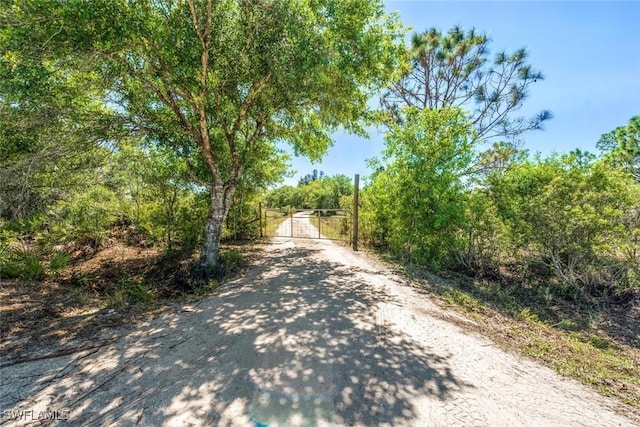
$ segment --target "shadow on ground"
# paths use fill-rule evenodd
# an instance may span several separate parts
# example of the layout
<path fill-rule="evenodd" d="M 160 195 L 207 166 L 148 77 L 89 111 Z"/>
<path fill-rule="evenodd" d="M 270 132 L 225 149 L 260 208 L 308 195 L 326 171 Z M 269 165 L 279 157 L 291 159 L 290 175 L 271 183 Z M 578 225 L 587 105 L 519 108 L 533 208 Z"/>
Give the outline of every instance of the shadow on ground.
<path fill-rule="evenodd" d="M 246 425 L 250 421 L 265 425 L 307 425 L 342 424 L 387 425 L 410 424 L 420 411 L 415 402 L 422 398 L 446 399 L 453 393 L 466 387 L 452 373 L 447 360 L 390 327 L 379 304 L 394 303 L 385 292 L 368 282 L 374 273 L 327 261 L 317 256 L 316 249 L 290 247 L 271 252 L 243 277 L 227 285 L 217 296 L 203 300 L 187 311 L 163 316 L 121 338 L 117 344 L 87 353 L 14 366 L 2 372 L 4 392 L 0 401 L 0 410 L 19 408 L 69 409 L 69 421 L 75 425 L 173 425 L 180 424 L 211 425 Z"/>

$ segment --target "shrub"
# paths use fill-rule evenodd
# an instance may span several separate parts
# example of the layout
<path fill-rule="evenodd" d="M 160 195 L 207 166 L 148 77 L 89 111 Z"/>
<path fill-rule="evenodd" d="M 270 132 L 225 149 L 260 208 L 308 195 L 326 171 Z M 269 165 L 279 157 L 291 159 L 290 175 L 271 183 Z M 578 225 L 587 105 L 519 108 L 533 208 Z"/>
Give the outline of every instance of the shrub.
<path fill-rule="evenodd" d="M 241 270 L 245 263 L 242 253 L 236 250 L 229 250 L 221 253 L 221 262 L 224 267 L 225 273 L 227 275 L 232 275 L 237 273 Z"/>
<path fill-rule="evenodd" d="M 45 276 L 45 268 L 40 255 L 36 251 L 24 248 L 14 249 L 16 248 L 7 248 L 0 259 L 0 277 L 11 278 L 18 278 L 26 280 L 42 280 Z"/>
<path fill-rule="evenodd" d="M 52 272 L 57 272 L 65 268 L 69 264 L 70 258 L 69 254 L 61 252 L 56 252 L 51 255 L 49 262 L 49 270 Z"/>
<path fill-rule="evenodd" d="M 529 161 L 514 167 L 503 175 L 490 177 L 488 190 L 500 218 L 508 227 L 510 244 L 521 257 L 539 260 L 549 265 L 560 281 L 568 284 L 569 288 L 589 291 L 605 284 L 622 285 L 622 277 L 632 281 L 638 266 L 636 239 L 639 227 L 633 216 L 639 205 L 638 188 L 629 177 L 603 162 L 597 162 L 588 154 L 575 152 L 567 155 Z M 620 261 L 625 265 L 624 274 L 620 274 Z"/>
<path fill-rule="evenodd" d="M 464 213 L 465 219 L 458 232 L 456 248 L 456 259 L 460 266 L 467 270 L 479 273 L 496 269 L 500 262 L 500 258 L 505 252 L 507 230 L 504 223 L 498 214 L 498 210 L 488 193 L 480 188 L 468 193 L 464 205 Z"/>
<path fill-rule="evenodd" d="M 36 237 L 41 245 L 48 246 L 74 241 L 80 244 L 87 244 L 97 248 L 102 244 L 107 234 L 109 227 L 116 222 L 117 214 L 120 210 L 121 205 L 114 191 L 104 186 L 92 186 L 85 192 L 75 194 L 68 200 L 62 200 L 55 204 L 49 213 L 49 226 L 42 232 L 37 234 Z"/>
<path fill-rule="evenodd" d="M 403 126 L 395 125 L 385 137 L 386 146 L 382 160 L 373 165 L 377 170 L 365 197 L 372 206 L 369 218 L 364 218 L 364 226 L 370 229 L 370 235 L 384 240 L 393 252 L 409 261 L 427 265 L 435 270 L 450 262 L 455 243 L 455 234 L 464 220 L 464 183 L 462 177 L 472 163 L 474 156 L 469 140 L 470 128 L 462 111 L 457 109 L 433 110 L 421 110 L 410 108 L 405 111 L 407 121 Z"/>

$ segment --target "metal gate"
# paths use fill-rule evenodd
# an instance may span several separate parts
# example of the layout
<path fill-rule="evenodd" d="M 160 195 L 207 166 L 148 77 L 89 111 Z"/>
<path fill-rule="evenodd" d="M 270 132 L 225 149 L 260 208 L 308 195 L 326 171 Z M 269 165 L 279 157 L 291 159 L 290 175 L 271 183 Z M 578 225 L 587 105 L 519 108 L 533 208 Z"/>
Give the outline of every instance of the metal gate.
<path fill-rule="evenodd" d="M 279 237 L 338 240 L 351 243 L 352 235 L 352 215 L 351 210 L 345 209 L 265 209 L 263 213 L 263 235 L 269 237 Z"/>

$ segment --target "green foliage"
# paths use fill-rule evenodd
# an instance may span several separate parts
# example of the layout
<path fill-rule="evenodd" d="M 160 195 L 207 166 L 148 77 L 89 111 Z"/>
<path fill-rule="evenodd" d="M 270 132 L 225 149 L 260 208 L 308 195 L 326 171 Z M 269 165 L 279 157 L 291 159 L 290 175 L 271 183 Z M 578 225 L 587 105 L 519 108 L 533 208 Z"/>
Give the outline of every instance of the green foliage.
<path fill-rule="evenodd" d="M 313 172 L 306 175 L 299 180 L 298 185 L 299 186 L 307 185 L 313 181 L 320 179 L 322 179 L 325 175 L 323 171 L 319 171 L 316 169 L 314 169 Z"/>
<path fill-rule="evenodd" d="M 275 208 L 286 207 L 316 209 L 338 209 L 341 205 L 341 198 L 345 196 L 350 196 L 353 192 L 353 185 L 351 179 L 345 175 L 339 174 L 332 176 L 326 176 L 322 174 L 317 179 L 303 180 L 297 187 L 287 186 L 283 186 L 270 191 L 266 198 L 267 207 Z"/>
<path fill-rule="evenodd" d="M 455 246 L 457 249 L 456 258 L 461 267 L 469 271 L 482 272 L 495 270 L 498 266 L 504 251 L 507 246 L 509 232 L 499 213 L 498 209 L 489 193 L 481 189 L 475 189 L 467 193 L 464 202 L 464 220 L 460 225 Z"/>
<path fill-rule="evenodd" d="M 509 226 L 511 243 L 516 254 L 532 257 L 537 253 L 542 261 L 550 265 L 562 281 L 570 285 L 588 286 L 613 280 L 611 267 L 620 256 L 620 247 L 627 247 L 630 234 L 623 221 L 624 213 L 637 209 L 638 200 L 631 181 L 604 162 L 594 162 L 593 157 L 579 152 L 575 152 L 567 155 L 529 161 L 512 168 L 505 174 L 491 178 L 489 188 L 502 219 Z M 637 259 L 629 260 L 637 266 Z"/>
<path fill-rule="evenodd" d="M 462 111 L 456 109 L 440 110 L 421 110 L 409 107 L 404 113 L 408 120 L 404 126 L 394 125 L 385 138 L 386 145 L 382 161 L 377 164 L 379 170 L 373 177 L 371 188 L 367 188 L 366 203 L 373 203 L 373 218 L 365 218 L 365 227 L 376 227 L 369 233 L 384 240 L 394 252 L 410 261 L 426 264 L 436 269 L 449 261 L 450 249 L 455 243 L 455 234 L 464 219 L 464 186 L 463 175 L 474 159 L 470 143 L 470 128 Z M 376 230 L 387 228 L 388 232 L 381 236 Z"/>
<path fill-rule="evenodd" d="M 394 214 L 391 208 L 392 194 L 388 190 L 391 186 L 389 175 L 380 167 L 374 174 L 370 182 L 360 191 L 359 200 L 360 205 L 359 214 L 359 227 L 360 239 L 366 244 L 376 247 L 383 247 L 388 248 L 389 238 L 392 232 L 391 223 Z"/>
<path fill-rule="evenodd" d="M 266 195 L 266 206 L 272 208 L 280 208 L 303 207 L 305 196 L 304 191 L 304 187 L 296 187 L 285 185 L 272 190 Z"/>
<path fill-rule="evenodd" d="M 300 2 L 282 1 L 265 3 L 229 0 L 205 3 L 196 1 L 172 2 L 141 1 L 83 2 L 15 0 L 2 13 L 3 24 L 0 36 L 4 53 L 0 77 L 7 76 L 0 93 L 8 117 L 19 117 L 34 105 L 35 111 L 28 123 L 33 126 L 39 117 L 47 117 L 39 102 L 31 104 L 22 101 L 55 95 L 56 102 L 45 102 L 59 119 L 47 122 L 48 130 L 68 129 L 49 138 L 54 146 L 68 135 L 84 136 L 84 141 L 110 146 L 124 137 L 145 137 L 145 141 L 171 151 L 185 163 L 192 183 L 209 193 L 201 263 L 204 269 L 216 265 L 223 223 L 233 203 L 236 189 L 256 190 L 272 182 L 273 174 L 282 174 L 285 157 L 276 147 L 275 141 L 289 142 L 296 154 L 319 160 L 331 144 L 330 133 L 341 127 L 348 132 L 364 134 L 370 93 L 387 83 L 399 59 L 401 28 L 396 17 L 385 15 L 382 0 Z M 163 187 L 163 179 L 156 180 L 157 197 L 164 208 L 164 240 L 172 246 L 178 197 L 173 182 Z M 23 194 L 31 185 L 15 185 L 4 193 Z M 46 84 L 59 80 L 66 84 L 54 85 L 51 92 Z M 69 153 L 79 153 L 78 145 L 69 145 Z M 77 102 L 83 108 L 65 108 Z M 78 84 L 66 86 L 67 78 Z M 12 130 L 8 135 L 22 134 Z"/>
<path fill-rule="evenodd" d="M 640 285 L 640 187 L 626 170 L 612 163 L 606 156 L 602 159 L 577 150 L 568 154 L 529 158 L 525 153 L 514 152 L 507 146 L 495 145 L 493 154 L 486 152 L 480 155 L 480 160 L 497 167 L 473 169 L 476 156 L 469 146 L 469 126 L 458 111 L 407 110 L 404 114 L 408 119 L 405 125 L 395 125 L 387 137 L 383 160 L 371 162 L 375 172 L 361 195 L 360 230 L 364 243 L 383 247 L 409 261 L 437 269 L 444 266 L 487 277 L 500 277 L 506 273 L 509 279 L 533 288 L 530 297 L 547 301 L 588 299 L 592 296 L 615 295 Z"/>
<path fill-rule="evenodd" d="M 452 288 L 447 288 L 441 293 L 441 297 L 446 301 L 451 304 L 457 305 L 462 307 L 466 311 L 471 313 L 481 311 L 483 308 L 483 304 L 471 295 L 458 289 Z"/>
<path fill-rule="evenodd" d="M 0 261 L 0 277 L 7 278 L 18 278 L 26 280 L 42 280 L 45 276 L 46 271 L 40 254 L 33 250 L 25 248 L 8 248 L 1 254 Z"/>
<path fill-rule="evenodd" d="M 126 276 L 120 279 L 114 294 L 111 298 L 110 305 L 117 307 L 127 304 L 134 303 L 144 303 L 154 301 L 156 298 L 156 292 L 147 284 L 141 281 L 132 279 Z"/>
<path fill-rule="evenodd" d="M 414 33 L 406 59 L 407 63 L 381 100 L 389 119 L 395 124 L 409 123 L 410 119 L 404 115 L 403 107 L 440 110 L 455 107 L 469 109 L 467 117 L 475 132 L 471 137 L 472 143 L 503 138 L 517 141 L 523 132 L 541 128 L 544 121 L 551 119 L 551 113 L 546 110 L 531 118 L 513 117 L 513 113 L 521 108 L 532 84 L 543 79 L 542 74 L 527 63 L 527 51 L 523 48 L 510 53 L 497 52 L 492 60 L 489 56 L 490 38 L 474 29 L 465 31 L 459 27 L 454 27 L 445 34 L 434 27 L 421 33 Z"/>
<path fill-rule="evenodd" d="M 260 204 L 260 196 L 257 192 L 251 191 L 246 191 L 242 188 L 237 191 L 230 209 L 229 214 L 226 219 L 223 231 L 223 239 L 227 239 L 240 240 L 256 238 L 260 236 L 260 214 L 259 210 Z"/>
<path fill-rule="evenodd" d="M 621 126 L 612 131 L 601 136 L 596 146 L 603 152 L 604 160 L 621 169 L 629 173 L 634 177 L 636 181 L 640 182 L 640 116 L 635 116 L 631 118 L 626 126 Z"/>
<path fill-rule="evenodd" d="M 51 255 L 49 262 L 49 271 L 56 273 L 65 268 L 69 264 L 70 260 L 70 255 L 66 253 L 62 252 L 56 252 Z"/>
<path fill-rule="evenodd" d="M 74 40 L 73 44 L 56 43 L 68 31 L 57 15 L 61 3 L 56 1 L 10 1 L 0 9 L 0 217 L 8 219 L 23 219 L 43 211 L 53 202 L 96 180 L 95 170 L 109 153 L 104 147 L 104 142 L 116 137 L 121 129 L 115 115 L 103 104 L 103 80 L 89 70 L 87 57 L 75 53 L 90 40 Z"/>
<path fill-rule="evenodd" d="M 149 143 L 136 144 L 130 143 L 121 145 L 115 160 L 121 165 L 115 178 L 121 194 L 121 205 L 125 215 L 134 226 L 148 235 L 154 241 L 171 250 L 178 248 L 193 249 L 201 242 L 201 234 L 208 208 L 205 190 L 192 184 L 185 162 L 171 150 Z"/>
<path fill-rule="evenodd" d="M 96 248 L 100 246 L 106 237 L 108 228 L 116 222 L 120 204 L 116 193 L 112 189 L 102 186 L 94 186 L 83 192 L 76 193 L 68 200 L 62 200 L 53 205 L 48 214 L 50 225 L 37 234 L 37 239 L 44 244 L 59 244 L 67 242 L 75 242 L 81 245 L 87 244 Z"/>
<path fill-rule="evenodd" d="M 243 254 L 239 251 L 235 250 L 228 250 L 221 253 L 221 260 L 223 267 L 224 265 L 225 273 L 227 276 L 238 274 L 246 264 Z"/>

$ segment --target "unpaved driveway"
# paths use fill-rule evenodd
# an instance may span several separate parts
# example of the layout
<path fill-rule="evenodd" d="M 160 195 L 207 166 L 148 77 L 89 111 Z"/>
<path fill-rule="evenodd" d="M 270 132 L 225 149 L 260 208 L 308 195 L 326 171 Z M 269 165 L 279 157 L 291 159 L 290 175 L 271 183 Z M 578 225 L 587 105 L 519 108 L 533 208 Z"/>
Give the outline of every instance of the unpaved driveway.
<path fill-rule="evenodd" d="M 58 411 L 73 425 L 136 425 L 155 426 L 198 425 L 249 426 L 252 421 L 263 425 L 456 426 L 628 426 L 638 422 L 615 413 L 618 402 L 601 396 L 574 381 L 560 377 L 547 368 L 503 352 L 485 338 L 466 332 L 442 318 L 448 315 L 396 275 L 361 254 L 325 241 L 280 239 L 265 247 L 265 255 L 245 276 L 226 285 L 219 293 L 192 306 L 175 309 L 145 324 L 121 331 L 111 344 L 70 355 L 3 368 L 0 407 L 5 424 L 23 424 L 14 420 L 21 410 L 32 411 L 29 420 L 45 410 Z"/>
<path fill-rule="evenodd" d="M 326 237 L 322 234 L 320 232 L 316 226 L 312 224 L 310 218 L 315 216 L 314 211 L 310 210 L 300 212 L 296 212 L 290 219 L 286 219 L 279 225 L 274 234 L 276 236 L 285 236 L 299 238 L 312 238 L 325 239 Z"/>

